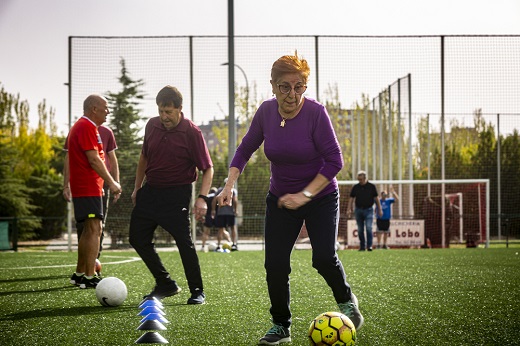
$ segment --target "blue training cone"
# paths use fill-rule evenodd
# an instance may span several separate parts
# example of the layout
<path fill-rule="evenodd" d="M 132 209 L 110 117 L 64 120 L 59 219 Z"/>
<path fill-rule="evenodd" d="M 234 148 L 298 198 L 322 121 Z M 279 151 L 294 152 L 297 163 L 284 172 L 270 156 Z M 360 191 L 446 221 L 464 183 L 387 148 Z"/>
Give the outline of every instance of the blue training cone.
<path fill-rule="evenodd" d="M 161 309 L 155 306 L 149 306 L 147 307 L 146 307 L 137 314 L 140 316 L 145 316 L 152 313 L 156 313 L 164 316 L 165 314 Z"/>
<path fill-rule="evenodd" d="M 149 306 L 154 306 L 159 308 L 162 309 L 164 308 L 163 304 L 158 300 L 153 300 L 147 300 L 140 304 L 139 307 L 141 309 L 143 309 Z"/>
<path fill-rule="evenodd" d="M 163 315 L 156 313 L 151 313 L 147 315 L 139 322 L 142 323 L 148 320 L 156 320 L 162 323 L 169 323 L 169 322 Z"/>

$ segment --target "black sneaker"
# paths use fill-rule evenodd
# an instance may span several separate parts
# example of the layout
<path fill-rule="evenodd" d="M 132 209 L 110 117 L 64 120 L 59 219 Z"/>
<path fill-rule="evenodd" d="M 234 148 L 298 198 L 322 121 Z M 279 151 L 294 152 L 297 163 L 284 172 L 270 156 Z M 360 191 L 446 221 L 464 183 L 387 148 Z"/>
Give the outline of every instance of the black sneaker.
<path fill-rule="evenodd" d="M 205 302 L 205 295 L 203 291 L 199 289 L 196 289 L 192 294 L 190 298 L 188 299 L 187 304 L 193 305 L 200 304 L 204 304 Z"/>
<path fill-rule="evenodd" d="M 238 251 L 237 245 L 235 244 L 234 243 L 231 247 L 231 251 Z"/>
<path fill-rule="evenodd" d="M 274 324 L 272 328 L 265 334 L 266 335 L 259 340 L 259 345 L 276 345 L 287 342 L 291 342 L 290 332 L 290 328 L 286 328 L 278 324 Z"/>
<path fill-rule="evenodd" d="M 351 300 L 345 303 L 339 303 L 338 306 L 342 314 L 346 315 L 353 323 L 357 331 L 361 328 L 364 322 L 364 318 L 360 312 L 358 306 L 358 300 L 356 296 L 351 292 Z"/>
<path fill-rule="evenodd" d="M 79 285 L 79 288 L 82 289 L 92 288 L 96 288 L 97 285 L 101 280 L 102 279 L 97 276 L 93 276 L 93 277 L 89 279 L 85 276 L 83 276 L 81 281 Z"/>
<path fill-rule="evenodd" d="M 84 275 L 79 276 L 75 273 L 74 272 L 70 279 L 70 283 L 73 285 L 79 286 Z"/>
<path fill-rule="evenodd" d="M 178 294 L 182 289 L 177 285 L 175 281 L 171 280 L 168 284 L 160 284 L 162 285 L 157 284 L 151 292 L 143 297 L 143 300 L 154 297 L 158 299 L 162 299 L 166 297 L 172 296 Z"/>

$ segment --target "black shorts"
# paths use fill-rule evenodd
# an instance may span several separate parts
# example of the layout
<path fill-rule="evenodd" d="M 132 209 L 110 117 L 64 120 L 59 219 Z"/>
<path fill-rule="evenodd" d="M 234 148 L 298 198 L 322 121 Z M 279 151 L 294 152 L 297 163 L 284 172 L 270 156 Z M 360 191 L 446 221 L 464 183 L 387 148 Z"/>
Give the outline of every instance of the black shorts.
<path fill-rule="evenodd" d="M 73 198 L 74 211 L 75 217 L 76 222 L 82 222 L 88 219 L 96 218 L 102 220 L 103 220 L 104 214 L 103 216 L 102 196 L 97 197 L 79 197 Z"/>
<path fill-rule="evenodd" d="M 214 225 L 219 228 L 226 227 L 231 227 L 235 225 L 235 215 L 217 215 L 215 218 Z"/>
<path fill-rule="evenodd" d="M 389 232 L 390 224 L 390 220 L 377 219 L 376 221 L 377 223 L 377 231 L 380 232 Z"/>
<path fill-rule="evenodd" d="M 212 215 L 206 215 L 205 217 L 204 226 L 210 228 L 214 227 L 214 219 L 210 216 Z"/>

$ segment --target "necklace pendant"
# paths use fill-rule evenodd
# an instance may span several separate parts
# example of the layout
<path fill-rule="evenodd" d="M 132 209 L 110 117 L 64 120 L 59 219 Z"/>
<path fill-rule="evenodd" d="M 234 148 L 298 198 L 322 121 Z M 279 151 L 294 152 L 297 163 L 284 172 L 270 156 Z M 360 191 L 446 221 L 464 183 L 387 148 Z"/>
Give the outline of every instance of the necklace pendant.
<path fill-rule="evenodd" d="M 282 120 L 280 124 L 280 127 L 285 127 L 285 123 L 286 119 L 282 118 Z"/>

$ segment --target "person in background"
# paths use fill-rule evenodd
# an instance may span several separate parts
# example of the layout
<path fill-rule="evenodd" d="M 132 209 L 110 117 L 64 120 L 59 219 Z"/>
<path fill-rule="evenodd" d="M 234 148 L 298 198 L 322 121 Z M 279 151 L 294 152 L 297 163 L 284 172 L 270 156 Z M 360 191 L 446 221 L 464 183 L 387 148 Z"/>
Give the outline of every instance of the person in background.
<path fill-rule="evenodd" d="M 219 206 L 232 205 L 234 185 L 252 155 L 263 143 L 265 153 L 271 164 L 270 186 L 266 199 L 265 230 L 265 263 L 267 287 L 271 305 L 272 326 L 260 340 L 258 344 L 273 345 L 291 341 L 290 329 L 292 322 L 289 277 L 291 270 L 290 256 L 302 227 L 305 222 L 312 247 L 312 265 L 325 280 L 329 286 L 340 311 L 352 320 L 357 329 L 361 328 L 364 319 L 358 308 L 358 302 L 346 280 L 346 274 L 335 250 L 339 219 L 339 194 L 336 176 L 343 166 L 341 149 L 326 108 L 317 101 L 303 96 L 306 90 L 310 69 L 307 61 L 296 54 L 281 56 L 272 66 L 270 83 L 274 97 L 263 102 L 256 112 L 247 133 L 235 153 L 229 168 L 228 179 L 222 191 L 217 197 Z"/>
<path fill-rule="evenodd" d="M 207 196 L 207 205 L 208 209 L 203 223 L 203 231 L 201 239 L 202 243 L 201 247 L 201 251 L 207 252 L 206 246 L 206 242 L 209 238 L 211 231 L 215 226 L 214 223 L 214 219 L 212 215 L 212 211 L 213 211 L 212 207 L 214 198 L 216 195 L 217 189 L 216 187 L 212 187 L 209 194 Z"/>
<path fill-rule="evenodd" d="M 82 288 L 95 288 L 100 279 L 95 273 L 95 261 L 99 252 L 102 229 L 102 221 L 104 217 L 102 204 L 103 188 L 105 182 L 117 201 L 122 191 L 120 185 L 107 169 L 105 163 L 105 155 L 101 138 L 97 128 L 104 123 L 109 112 L 107 100 L 99 95 L 90 95 L 85 99 L 83 107 L 85 113 L 71 128 L 68 137 L 68 159 L 70 190 L 74 207 L 74 214 L 77 223 L 83 223 L 83 228 L 78 244 L 78 259 L 75 273 L 71 277 L 70 282 Z"/>
<path fill-rule="evenodd" d="M 378 215 L 382 216 L 381 207 L 379 203 L 377 188 L 373 184 L 369 182 L 365 171 L 359 171 L 357 175 L 359 183 L 354 185 L 350 193 L 349 206 L 348 205 L 349 216 L 354 213 L 358 228 L 358 234 L 360 243 L 360 247 L 359 251 L 372 251 L 373 239 L 373 235 L 372 231 L 374 211 L 373 206 L 375 202 L 378 208 Z M 366 239 L 365 236 L 365 226 L 366 228 Z"/>
<path fill-rule="evenodd" d="M 237 209 L 238 203 L 237 194 L 237 190 L 233 188 L 232 191 L 232 198 L 231 205 L 217 205 L 216 200 L 214 200 L 212 209 L 215 221 L 215 225 L 218 229 L 218 233 L 217 238 L 218 242 L 216 251 L 221 251 L 220 244 L 222 239 L 225 238 L 228 242 L 232 242 L 231 251 L 238 251 L 237 245 L 238 233 L 236 222 Z M 217 192 L 217 196 L 224 188 L 220 187 Z M 224 181 L 224 185 L 227 183 L 227 177 Z M 229 233 L 227 229 L 231 231 Z"/>
<path fill-rule="evenodd" d="M 115 137 L 112 130 L 104 125 L 99 125 L 98 130 L 103 145 L 103 149 L 108 159 L 105 157 L 105 166 L 114 179 L 118 182 L 120 181 L 119 172 L 119 166 L 115 150 L 118 148 L 116 142 Z M 66 152 L 64 162 L 63 175 L 64 179 L 63 196 L 66 201 L 71 202 L 72 198 L 70 190 L 69 179 L 70 175 L 68 151 L 68 139 L 67 137 L 63 150 Z M 104 183 L 103 188 L 103 199 L 102 197 L 103 215 L 102 232 L 100 240 L 100 246 L 97 258 L 99 259 L 103 248 L 103 244 L 105 225 L 108 211 L 110 195 L 110 190 L 108 184 Z M 79 241 L 84 226 L 83 223 L 76 223 L 77 236 Z M 115 195 L 113 202 L 116 203 L 120 195 Z M 95 274 L 99 275 L 102 273 L 98 272 Z"/>
<path fill-rule="evenodd" d="M 198 221 L 203 221 L 207 211 L 208 194 L 211 186 L 213 175 L 213 164 L 201 131 L 193 122 L 184 117 L 182 110 L 182 95 L 176 87 L 166 86 L 159 91 L 156 97 L 159 115 L 150 119 L 146 124 L 143 144 L 136 171 L 135 186 L 131 196 L 134 206 L 131 216 L 129 234 L 129 241 L 149 269 L 155 280 L 155 287 L 144 299 L 153 297 L 160 299 L 177 294 L 182 290 L 164 266 L 156 250 L 153 241 L 155 231 L 159 225 L 173 236 L 180 254 L 191 296 L 186 303 L 190 304 L 205 304 L 205 296 L 199 260 L 191 235 L 189 210 L 191 202 L 192 186 L 198 177 L 198 171 L 202 172 L 200 190 L 192 211 Z"/>
<path fill-rule="evenodd" d="M 399 200 L 399 196 L 394 190 L 392 185 L 390 185 L 390 190 L 393 197 L 389 197 L 386 191 L 381 191 L 380 203 L 382 214 L 380 214 L 378 209 L 378 214 L 376 222 L 377 224 L 377 249 L 389 249 L 387 243 L 387 239 L 390 232 L 390 222 L 392 215 L 392 209 L 391 205 L 397 200 Z M 383 244 L 381 247 L 381 237 L 383 237 Z"/>

